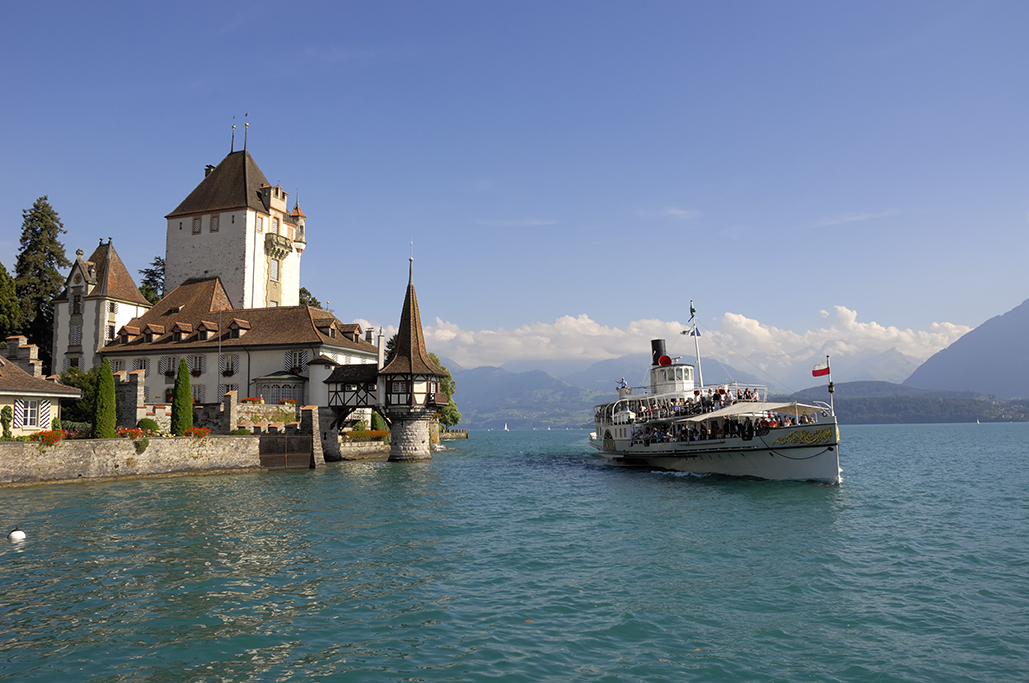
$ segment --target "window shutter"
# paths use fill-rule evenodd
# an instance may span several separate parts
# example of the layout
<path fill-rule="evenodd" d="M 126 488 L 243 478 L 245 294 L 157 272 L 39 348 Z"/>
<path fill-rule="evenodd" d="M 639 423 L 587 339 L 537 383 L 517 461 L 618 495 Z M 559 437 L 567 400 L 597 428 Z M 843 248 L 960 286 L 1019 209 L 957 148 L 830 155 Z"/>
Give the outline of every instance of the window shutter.
<path fill-rule="evenodd" d="M 41 399 L 39 403 L 39 426 L 43 429 L 50 429 L 52 425 L 50 416 L 51 406 L 50 400 L 46 399 Z"/>
<path fill-rule="evenodd" d="M 25 405 L 23 399 L 16 399 L 14 406 L 14 413 L 13 428 L 21 428 L 24 423 Z"/>

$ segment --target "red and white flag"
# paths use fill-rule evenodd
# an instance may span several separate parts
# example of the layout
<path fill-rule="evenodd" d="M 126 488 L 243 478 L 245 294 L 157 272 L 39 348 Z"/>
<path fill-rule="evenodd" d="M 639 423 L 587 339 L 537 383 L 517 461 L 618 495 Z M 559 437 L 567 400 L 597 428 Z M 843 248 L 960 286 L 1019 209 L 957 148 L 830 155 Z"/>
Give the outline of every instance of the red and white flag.
<path fill-rule="evenodd" d="M 812 376 L 816 377 L 825 376 L 830 374 L 830 370 L 828 361 L 815 365 L 812 371 Z"/>

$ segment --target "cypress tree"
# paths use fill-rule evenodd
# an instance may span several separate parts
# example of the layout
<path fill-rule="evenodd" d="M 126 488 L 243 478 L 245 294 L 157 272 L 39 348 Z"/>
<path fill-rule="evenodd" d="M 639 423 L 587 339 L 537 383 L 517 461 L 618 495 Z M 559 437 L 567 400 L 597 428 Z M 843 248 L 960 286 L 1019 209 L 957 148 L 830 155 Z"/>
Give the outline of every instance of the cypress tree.
<path fill-rule="evenodd" d="M 109 360 L 104 358 L 99 373 L 93 418 L 93 438 L 115 438 L 117 422 L 114 379 Z"/>
<path fill-rule="evenodd" d="M 7 337 L 21 332 L 22 310 L 17 295 L 14 280 L 1 262 L 0 265 L 0 341 Z"/>
<path fill-rule="evenodd" d="M 183 436 L 187 428 L 193 427 L 193 404 L 189 369 L 185 358 L 181 358 L 174 386 L 174 394 L 172 403 L 171 428 L 173 435 Z"/>
<path fill-rule="evenodd" d="M 62 291 L 65 281 L 58 269 L 72 266 L 66 257 L 64 246 L 59 240 L 59 235 L 66 232 L 56 212 L 47 201 L 47 195 L 36 200 L 32 208 L 23 212 L 23 225 L 15 271 L 15 289 L 21 305 L 23 330 L 31 342 L 39 347 L 45 370 L 49 371 L 51 367 L 53 326 L 53 310 L 52 299 Z"/>

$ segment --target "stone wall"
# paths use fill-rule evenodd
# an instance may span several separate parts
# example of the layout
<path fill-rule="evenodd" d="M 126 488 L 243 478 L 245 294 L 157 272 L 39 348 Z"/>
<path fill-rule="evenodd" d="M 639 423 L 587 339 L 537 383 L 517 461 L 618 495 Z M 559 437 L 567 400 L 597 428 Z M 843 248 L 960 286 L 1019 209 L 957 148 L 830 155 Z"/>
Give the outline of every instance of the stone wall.
<path fill-rule="evenodd" d="M 433 416 L 433 412 L 422 409 L 395 409 L 390 411 L 391 423 L 390 429 L 391 435 L 390 453 L 389 457 L 390 461 L 408 461 L 431 460 L 431 447 L 432 443 L 430 425 Z"/>
<path fill-rule="evenodd" d="M 213 436 L 201 439 L 185 438 L 151 438 L 142 453 L 137 452 L 137 442 L 127 439 L 65 440 L 47 448 L 33 442 L 18 442 L 0 443 L 0 484 L 31 483 L 174 474 L 193 474 L 226 471 L 238 471 L 260 468 L 259 439 L 252 437 Z"/>

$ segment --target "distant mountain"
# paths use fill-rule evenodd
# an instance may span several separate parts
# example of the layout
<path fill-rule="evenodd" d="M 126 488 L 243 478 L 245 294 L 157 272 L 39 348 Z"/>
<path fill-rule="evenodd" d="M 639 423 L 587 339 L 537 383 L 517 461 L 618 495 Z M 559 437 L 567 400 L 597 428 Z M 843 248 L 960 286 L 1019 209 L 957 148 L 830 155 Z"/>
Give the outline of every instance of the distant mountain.
<path fill-rule="evenodd" d="M 990 319 L 960 338 L 948 347 L 933 355 L 914 371 L 904 382 L 906 386 L 931 389 L 968 390 L 1004 398 L 1029 398 L 1029 356 L 1026 352 L 1026 343 L 1029 338 L 1029 299 L 1007 313 Z"/>
<path fill-rule="evenodd" d="M 595 392 L 555 378 L 540 370 L 514 374 L 498 367 L 484 366 L 468 370 L 451 371 L 458 387 L 454 398 L 462 414 L 461 427 L 476 429 L 501 429 L 506 423 L 510 428 L 583 427 L 593 422 L 593 405 L 606 400 Z"/>
<path fill-rule="evenodd" d="M 889 382 L 877 381 L 857 381 L 849 382 L 835 383 L 835 399 L 870 398 L 887 398 L 910 397 L 960 399 L 974 399 L 982 397 L 975 392 L 966 392 L 943 390 L 925 390 Z M 801 401 L 828 401 L 828 393 L 827 384 L 821 384 L 797 392 L 785 398 Z"/>

